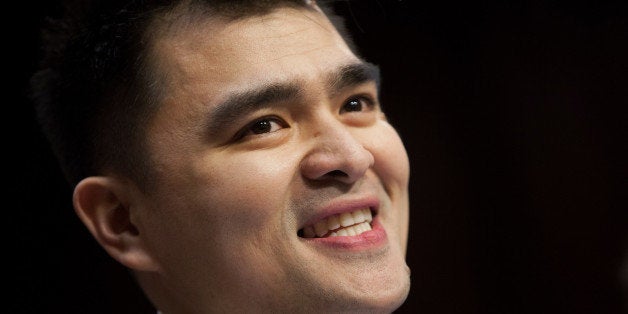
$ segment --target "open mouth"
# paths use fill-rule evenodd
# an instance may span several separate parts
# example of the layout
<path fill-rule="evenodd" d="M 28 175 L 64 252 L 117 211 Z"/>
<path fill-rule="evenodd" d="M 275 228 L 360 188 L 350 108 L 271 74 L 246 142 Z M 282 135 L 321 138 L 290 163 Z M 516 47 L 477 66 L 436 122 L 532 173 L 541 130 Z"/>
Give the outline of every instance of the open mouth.
<path fill-rule="evenodd" d="M 373 214 L 371 208 L 362 208 L 354 211 L 333 215 L 319 221 L 312 225 L 306 226 L 302 229 L 298 231 L 298 236 L 305 238 L 321 238 L 341 236 L 356 236 L 372 229 Z"/>

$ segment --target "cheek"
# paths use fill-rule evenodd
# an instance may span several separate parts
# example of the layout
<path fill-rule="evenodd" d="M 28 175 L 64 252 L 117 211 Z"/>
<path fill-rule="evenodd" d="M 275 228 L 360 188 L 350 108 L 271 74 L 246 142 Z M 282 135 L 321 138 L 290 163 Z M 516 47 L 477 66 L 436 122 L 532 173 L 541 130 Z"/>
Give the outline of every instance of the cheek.
<path fill-rule="evenodd" d="M 381 122 L 380 126 L 368 142 L 369 148 L 374 157 L 375 161 L 374 169 L 387 188 L 391 193 L 406 192 L 409 181 L 409 162 L 406 150 L 399 136 L 392 126 L 385 122 Z"/>
<path fill-rule="evenodd" d="M 196 184 L 202 189 L 196 192 L 203 203 L 211 203 L 211 209 L 218 218 L 223 219 L 233 228 L 247 228 L 254 225 L 258 226 L 264 222 L 271 221 L 279 215 L 285 214 L 283 210 L 287 201 L 289 186 L 294 173 L 294 164 L 289 155 L 282 153 L 274 153 L 264 150 L 260 151 L 233 154 L 215 155 L 196 164 L 194 171 Z"/>

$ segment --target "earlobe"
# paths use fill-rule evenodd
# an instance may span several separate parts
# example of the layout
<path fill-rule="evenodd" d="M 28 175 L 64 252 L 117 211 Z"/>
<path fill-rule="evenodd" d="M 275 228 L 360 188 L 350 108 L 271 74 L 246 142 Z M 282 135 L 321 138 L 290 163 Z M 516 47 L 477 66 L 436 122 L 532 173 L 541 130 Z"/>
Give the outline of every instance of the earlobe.
<path fill-rule="evenodd" d="M 124 183 L 117 179 L 109 177 L 89 177 L 82 180 L 74 189 L 73 202 L 76 213 L 100 245 L 115 259 L 127 267 L 139 271 L 157 271 L 158 267 L 145 244 L 139 231 L 132 221 L 133 199 L 129 194 L 129 190 Z"/>

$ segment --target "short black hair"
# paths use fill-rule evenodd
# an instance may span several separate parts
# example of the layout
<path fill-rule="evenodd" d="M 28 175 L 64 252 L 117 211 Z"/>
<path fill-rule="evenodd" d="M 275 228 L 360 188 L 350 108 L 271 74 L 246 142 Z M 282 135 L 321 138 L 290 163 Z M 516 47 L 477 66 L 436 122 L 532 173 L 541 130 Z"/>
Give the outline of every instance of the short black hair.
<path fill-rule="evenodd" d="M 143 185 L 149 184 L 151 169 L 144 138 L 144 128 L 154 112 L 158 100 L 147 48 L 152 40 L 149 29 L 155 18 L 182 6 L 204 14 L 208 13 L 232 20 L 268 13 L 280 7 L 290 7 L 312 9 L 311 1 L 299 0 L 108 0 L 83 1 L 66 1 L 64 16 L 49 23 L 42 35 L 44 54 L 40 69 L 31 79 L 31 94 L 42 129 L 48 139 L 66 177 L 73 186 L 85 177 L 107 173 L 121 174 Z M 341 21 L 325 8 L 325 12 L 352 49 L 353 47 Z"/>

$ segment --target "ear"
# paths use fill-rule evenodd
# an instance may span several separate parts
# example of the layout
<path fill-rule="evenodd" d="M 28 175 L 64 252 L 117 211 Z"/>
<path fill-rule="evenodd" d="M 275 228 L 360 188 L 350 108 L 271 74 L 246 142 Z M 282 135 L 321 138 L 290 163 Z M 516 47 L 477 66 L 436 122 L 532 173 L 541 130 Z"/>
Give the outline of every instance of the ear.
<path fill-rule="evenodd" d="M 139 271 L 157 271 L 159 267 L 147 248 L 139 231 L 132 221 L 133 200 L 132 193 L 136 193 L 128 183 L 112 177 L 89 177 L 82 180 L 74 189 L 73 202 L 76 213 L 100 245 L 116 260 L 127 267 Z"/>

